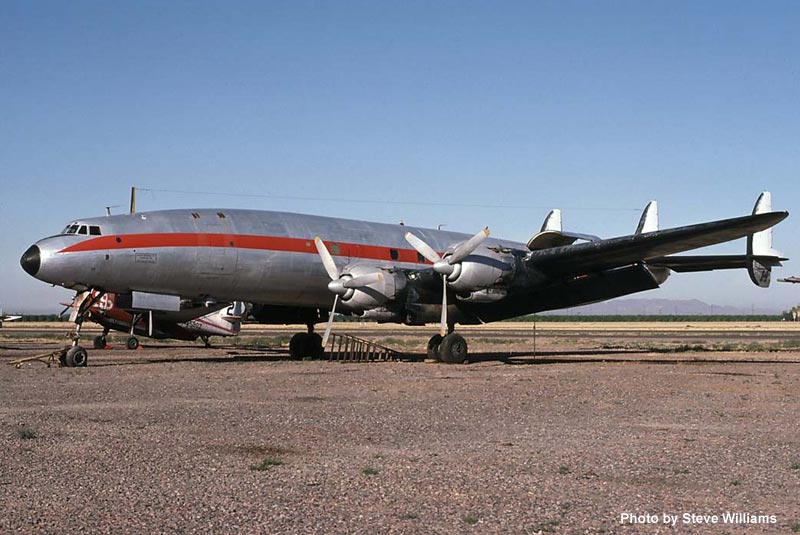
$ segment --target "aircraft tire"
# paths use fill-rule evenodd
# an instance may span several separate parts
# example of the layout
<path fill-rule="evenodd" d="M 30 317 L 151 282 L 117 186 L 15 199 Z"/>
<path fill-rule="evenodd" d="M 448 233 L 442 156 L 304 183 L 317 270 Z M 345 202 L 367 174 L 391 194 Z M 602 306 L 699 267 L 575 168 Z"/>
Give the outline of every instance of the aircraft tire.
<path fill-rule="evenodd" d="M 129 336 L 126 340 L 126 348 L 129 350 L 134 350 L 138 348 L 139 347 L 139 343 L 138 339 L 134 336 Z"/>
<path fill-rule="evenodd" d="M 466 341 L 463 337 L 455 333 L 450 333 L 443 338 L 439 348 L 440 357 L 442 362 L 449 364 L 454 364 L 463 363 L 468 357 L 468 350 Z"/>
<path fill-rule="evenodd" d="M 99 335 L 94 338 L 93 343 L 93 347 L 96 349 L 102 349 L 106 347 L 106 343 L 107 343 L 106 339 L 103 335 Z"/>
<path fill-rule="evenodd" d="M 291 359 L 296 360 L 301 360 L 305 355 L 308 333 L 297 333 L 290 338 L 289 349 Z"/>
<path fill-rule="evenodd" d="M 82 347 L 77 345 L 72 347 L 66 352 L 65 361 L 67 367 L 83 367 L 87 366 L 88 355 L 86 350 Z"/>
<path fill-rule="evenodd" d="M 324 349 L 322 346 L 322 338 L 319 334 L 315 333 L 311 333 L 307 335 L 305 343 L 305 356 L 312 358 L 317 359 L 321 358 L 324 354 Z"/>
<path fill-rule="evenodd" d="M 440 346 L 442 342 L 443 338 L 440 334 L 436 334 L 430 338 L 427 344 L 427 358 L 432 359 L 438 362 L 441 362 L 440 350 Z"/>

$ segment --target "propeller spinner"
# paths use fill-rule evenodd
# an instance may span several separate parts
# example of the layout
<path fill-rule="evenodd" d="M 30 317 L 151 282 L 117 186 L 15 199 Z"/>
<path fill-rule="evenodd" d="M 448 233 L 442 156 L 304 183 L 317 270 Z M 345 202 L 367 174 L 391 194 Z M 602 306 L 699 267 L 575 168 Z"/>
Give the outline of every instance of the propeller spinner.
<path fill-rule="evenodd" d="M 347 273 L 342 274 L 336 266 L 332 256 L 329 252 L 323 241 L 320 237 L 315 237 L 314 241 L 324 267 L 331 280 L 328 285 L 328 289 L 335 294 L 333 305 L 330 312 L 329 317 L 322 341 L 322 348 L 326 347 L 331 330 L 335 311 L 340 298 L 344 300 L 350 299 L 358 288 L 362 288 L 383 280 L 383 274 L 379 271 L 354 277 Z"/>

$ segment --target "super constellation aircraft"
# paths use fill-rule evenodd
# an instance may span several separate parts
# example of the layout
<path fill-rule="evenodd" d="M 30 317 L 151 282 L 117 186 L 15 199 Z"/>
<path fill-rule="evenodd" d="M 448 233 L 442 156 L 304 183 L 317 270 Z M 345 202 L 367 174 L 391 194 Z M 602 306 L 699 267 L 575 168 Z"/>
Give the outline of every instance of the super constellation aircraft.
<path fill-rule="evenodd" d="M 772 248 L 771 227 L 787 217 L 787 212 L 771 212 L 771 196 L 765 191 L 757 200 L 752 215 L 658 231 L 656 202 L 647 205 L 634 234 L 610 239 L 562 231 L 560 210 L 550 212 L 541 230 L 525 244 L 489 237 L 488 227 L 473 236 L 453 232 L 290 213 L 243 210 L 171 210 L 83 219 L 70 223 L 61 234 L 42 239 L 28 249 L 21 258 L 22 269 L 38 279 L 79 291 L 94 290 L 131 296 L 134 308 L 180 311 L 182 300 L 255 303 L 252 314 L 263 323 L 290 324 L 305 323 L 309 332 L 295 334 L 289 345 L 293 357 L 322 354 L 336 310 L 378 321 L 417 325 L 439 321 L 441 330 L 428 343 L 429 355 L 447 363 L 462 362 L 467 358 L 467 342 L 454 331 L 455 324 L 477 324 L 613 298 L 659 287 L 673 271 L 684 272 L 745 267 L 755 285 L 768 286 L 771 269 L 785 259 Z M 718 256 L 672 256 L 677 253 L 748 236 L 746 254 Z M 85 363 L 85 350 L 78 345 L 81 322 L 95 301 L 87 298 L 80 306 L 72 345 L 66 362 Z M 323 339 L 313 329 L 328 313 L 328 325 Z"/>

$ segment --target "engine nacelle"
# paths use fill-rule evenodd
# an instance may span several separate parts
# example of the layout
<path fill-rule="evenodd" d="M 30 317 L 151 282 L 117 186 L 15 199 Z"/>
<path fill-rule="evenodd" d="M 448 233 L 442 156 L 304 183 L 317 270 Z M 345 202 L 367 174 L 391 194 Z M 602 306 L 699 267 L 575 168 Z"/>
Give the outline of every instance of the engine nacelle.
<path fill-rule="evenodd" d="M 380 307 L 365 311 L 359 316 L 363 319 L 367 319 L 381 323 L 400 323 L 404 322 L 406 318 L 397 311 L 383 307 Z"/>
<path fill-rule="evenodd" d="M 494 303 L 507 297 L 507 290 L 503 288 L 485 288 L 485 289 L 474 291 L 465 295 L 457 295 L 457 297 L 460 301 L 476 303 Z"/>
<path fill-rule="evenodd" d="M 342 304 L 351 310 L 358 311 L 373 309 L 380 306 L 389 301 L 394 300 L 399 293 L 405 288 L 406 278 L 402 273 L 381 270 L 375 266 L 357 264 L 344 269 L 343 275 L 350 275 L 356 277 L 380 271 L 384 275 L 381 280 L 367 286 L 353 289 L 342 297 Z"/>
<path fill-rule="evenodd" d="M 493 286 L 500 283 L 513 272 L 514 257 L 508 254 L 496 253 L 491 251 L 480 255 L 470 255 L 461 262 L 454 265 L 453 273 L 448 276 L 448 285 L 457 292 L 471 292 Z"/>

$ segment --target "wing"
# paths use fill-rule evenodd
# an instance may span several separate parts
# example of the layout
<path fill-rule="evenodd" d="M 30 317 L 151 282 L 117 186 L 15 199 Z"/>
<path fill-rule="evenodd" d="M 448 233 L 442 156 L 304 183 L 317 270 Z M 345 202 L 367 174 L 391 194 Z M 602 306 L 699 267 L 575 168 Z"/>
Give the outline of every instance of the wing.
<path fill-rule="evenodd" d="M 615 268 L 669 255 L 725 242 L 744 237 L 771 227 L 787 217 L 789 212 L 770 212 L 663 230 L 541 250 L 531 251 L 526 257 L 526 261 L 529 266 L 551 275 L 574 275 Z"/>

